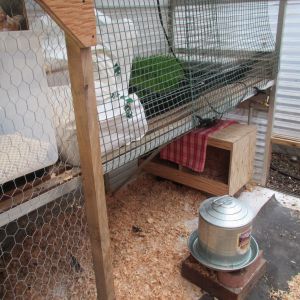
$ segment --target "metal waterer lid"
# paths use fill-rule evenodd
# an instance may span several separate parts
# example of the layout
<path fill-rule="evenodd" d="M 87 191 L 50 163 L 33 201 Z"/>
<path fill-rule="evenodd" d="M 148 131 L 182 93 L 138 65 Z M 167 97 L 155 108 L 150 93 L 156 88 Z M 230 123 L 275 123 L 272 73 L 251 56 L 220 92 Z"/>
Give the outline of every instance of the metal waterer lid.
<path fill-rule="evenodd" d="M 228 228 L 236 228 L 244 226 L 252 222 L 254 215 L 252 211 L 249 207 L 240 201 L 233 197 L 226 195 L 227 196 L 216 197 L 210 198 L 204 201 L 201 206 L 199 211 L 200 215 L 203 219 L 209 223 L 219 227 Z"/>

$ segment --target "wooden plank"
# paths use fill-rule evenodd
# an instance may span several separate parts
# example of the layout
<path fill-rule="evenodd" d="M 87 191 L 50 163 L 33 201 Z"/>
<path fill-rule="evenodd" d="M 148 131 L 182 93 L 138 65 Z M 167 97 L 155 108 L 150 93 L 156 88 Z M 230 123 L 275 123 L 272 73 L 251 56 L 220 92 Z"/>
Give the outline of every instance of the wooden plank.
<path fill-rule="evenodd" d="M 277 84 L 276 82 L 271 91 L 269 102 L 268 120 L 267 124 L 268 124 L 265 141 L 265 149 L 264 162 L 262 176 L 261 184 L 264 185 L 266 184 L 269 174 L 272 154 L 271 139 L 273 128 L 274 117 L 275 105 L 275 100 Z M 283 33 L 285 14 L 287 4 L 287 0 L 281 0 L 279 6 L 279 10 L 277 23 L 276 42 L 275 49 L 278 56 L 280 58 L 281 46 L 281 41 Z M 274 70 L 274 76 L 277 82 L 278 72 L 276 75 L 276 70 Z M 278 64 L 281 61 L 279 60 Z"/>
<path fill-rule="evenodd" d="M 74 168 L 67 171 L 40 183 L 41 184 L 33 185 L 31 188 L 24 190 L 25 186 L 19 188 L 24 188 L 21 192 L 11 196 L 4 200 L 0 202 L 0 214 L 16 206 L 26 202 L 38 196 L 67 182 L 76 177 L 80 176 L 80 168 Z"/>
<path fill-rule="evenodd" d="M 230 150 L 232 150 L 233 144 L 237 143 L 238 141 L 246 136 L 250 133 L 256 131 L 256 126 L 252 125 L 237 124 L 233 124 L 233 125 L 227 127 L 221 130 L 216 132 L 209 137 L 208 141 L 208 145 L 223 149 Z"/>
<path fill-rule="evenodd" d="M 71 179 L 67 181 L 62 183 L 59 185 L 41 193 L 27 201 L 23 202 L 16 206 L 10 209 L 0 213 L 0 227 L 1 227 L 23 216 L 28 214 L 33 211 L 34 211 L 43 206 L 61 197 L 66 194 L 70 193 L 76 189 L 81 185 L 81 176 L 76 177 Z"/>
<path fill-rule="evenodd" d="M 182 184 L 214 195 L 221 195 L 228 194 L 228 185 L 208 178 L 203 177 L 199 174 L 193 175 L 195 174 L 190 174 L 168 166 L 155 162 L 149 162 L 142 168 L 146 171 L 156 176 L 159 176 Z"/>
<path fill-rule="evenodd" d="M 223 165 L 218 163 L 218 168 L 227 168 L 228 172 L 228 182 L 223 182 L 219 179 L 212 179 L 204 173 L 193 173 L 189 170 L 185 168 L 178 168 L 166 163 L 162 160 L 158 159 L 148 163 L 143 168 L 144 170 L 154 175 L 162 177 L 215 195 L 229 194 L 233 195 L 241 189 L 246 184 L 251 180 L 253 172 L 253 164 L 255 152 L 256 140 L 256 126 L 239 124 L 234 124 L 221 130 L 213 135 L 213 137 L 208 139 L 208 146 L 212 149 L 218 148 L 221 151 L 230 151 L 230 164 L 226 167 Z M 207 159 L 209 158 L 210 152 L 207 152 Z M 214 159 L 214 163 L 218 161 L 218 159 Z"/>
<path fill-rule="evenodd" d="M 268 98 L 270 93 L 270 88 L 266 90 L 266 93 L 261 93 L 257 94 L 250 98 L 245 101 L 241 102 L 237 107 L 238 108 L 245 109 L 249 109 L 249 107 L 253 107 L 256 110 L 264 111 L 268 111 L 269 109 L 267 103 Z"/>
<path fill-rule="evenodd" d="M 66 166 L 62 166 L 58 164 L 50 166 L 40 170 L 36 170 L 35 172 L 27 174 L 26 175 L 6 183 L 2 186 L 2 190 L 0 194 L 0 205 L 1 207 L 1 202 L 9 198 L 16 196 L 17 194 L 24 193 L 26 190 L 31 189 L 36 186 L 51 179 L 53 179 L 57 176 L 63 173 L 68 174 L 72 173 L 76 178 L 76 173 L 80 174 L 80 169 L 75 167 L 71 171 L 70 168 L 66 168 Z"/>
<path fill-rule="evenodd" d="M 271 138 L 271 140 L 272 144 L 276 144 L 290 147 L 299 148 L 300 148 L 300 139 L 296 139 L 291 137 L 280 135 L 273 135 Z"/>
<path fill-rule="evenodd" d="M 269 101 L 269 107 L 267 123 L 267 127 L 265 139 L 265 148 L 262 174 L 261 185 L 266 185 L 268 176 L 269 176 L 270 167 L 272 154 L 271 139 L 272 132 L 273 128 L 273 124 L 275 107 L 275 106 L 276 84 L 271 91 L 271 95 Z"/>
<path fill-rule="evenodd" d="M 115 299 L 110 246 L 110 241 L 103 175 L 101 165 L 101 158 L 99 138 L 99 129 L 93 73 L 92 56 L 91 48 L 85 48 L 81 49 L 68 35 L 66 39 L 67 47 L 69 68 L 77 133 L 82 174 L 83 178 L 83 185 L 88 226 L 95 273 L 98 299 L 108 300 Z"/>
<path fill-rule="evenodd" d="M 66 34 L 73 38 L 76 42 L 81 48 L 93 46 L 97 44 L 96 33 L 96 20 L 94 10 L 94 0 L 70 0 L 66 1 L 56 0 L 35 0 L 65 32 Z"/>
<path fill-rule="evenodd" d="M 256 130 L 255 126 L 249 126 L 250 131 L 245 135 L 237 142 L 233 144 L 233 148 L 231 154 L 230 168 L 229 175 L 229 194 L 233 195 L 239 190 L 246 184 L 250 181 L 253 175 L 253 164 L 255 155 L 256 143 Z"/>

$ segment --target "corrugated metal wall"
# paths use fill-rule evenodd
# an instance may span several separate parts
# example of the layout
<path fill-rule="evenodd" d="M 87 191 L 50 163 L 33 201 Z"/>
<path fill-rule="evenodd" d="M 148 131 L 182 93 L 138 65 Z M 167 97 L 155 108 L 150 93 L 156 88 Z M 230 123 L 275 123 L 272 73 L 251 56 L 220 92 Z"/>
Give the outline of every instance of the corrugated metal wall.
<path fill-rule="evenodd" d="M 282 39 L 280 69 L 278 80 L 275 102 L 275 108 L 273 130 L 273 134 L 282 135 L 300 140 L 300 0 L 289 0 L 287 4 L 284 28 Z"/>

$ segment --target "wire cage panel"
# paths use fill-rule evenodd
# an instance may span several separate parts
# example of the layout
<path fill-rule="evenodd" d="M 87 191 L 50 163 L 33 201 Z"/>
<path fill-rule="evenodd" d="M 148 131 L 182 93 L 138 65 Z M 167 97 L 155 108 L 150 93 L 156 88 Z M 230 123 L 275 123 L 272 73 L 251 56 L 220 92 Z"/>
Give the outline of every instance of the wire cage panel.
<path fill-rule="evenodd" d="M 17 31 L 15 32 L 1 32 L 0 41 L 1 65 L 0 76 L 1 86 L 0 90 L 1 98 L 1 116 L 0 139 L 1 156 L 0 184 L 42 168 L 47 167 L 55 163 L 58 158 L 58 154 L 55 139 L 55 132 L 51 120 L 53 116 L 52 106 L 47 102 L 47 96 L 43 93 L 47 87 L 47 82 L 43 70 L 43 56 L 39 46 L 39 39 L 29 31 L 21 33 Z M 46 110 L 48 114 L 47 118 L 45 115 Z"/>
<path fill-rule="evenodd" d="M 277 54 L 275 50 L 274 38 L 270 29 L 268 12 L 269 6 L 268 1 L 244 1 L 234 0 L 194 1 L 190 0 L 182 1 L 177 0 L 169 1 L 126 1 L 121 2 L 95 1 L 96 11 L 98 44 L 95 48 L 94 59 L 98 65 L 95 79 L 103 74 L 101 79 L 95 86 L 100 102 L 116 104 L 127 119 L 121 121 L 115 116 L 117 131 L 116 139 L 104 140 L 103 162 L 105 173 L 164 144 L 194 128 L 203 125 L 203 119 L 210 122 L 221 118 L 224 114 L 255 93 L 255 88 L 264 88 L 271 85 L 277 69 Z M 122 128 L 124 133 L 128 127 L 137 134 L 128 135 L 128 140 L 122 141 Z M 139 121 L 131 122 L 131 106 L 140 108 L 132 114 L 138 116 Z M 100 125 L 100 130 L 111 127 Z M 110 113 L 116 112 L 115 107 Z M 106 113 L 110 110 L 107 106 Z"/>
<path fill-rule="evenodd" d="M 10 1 L 0 0 L 0 7 L 0 299 L 64 299 L 75 298 L 96 299 L 96 289 L 91 250 L 88 232 L 84 195 L 81 186 L 81 169 L 71 163 L 77 155 L 75 151 L 64 151 L 71 139 L 69 128 L 70 121 L 76 130 L 72 100 L 70 93 L 70 83 L 64 33 L 33 0 L 16 0 Z"/>

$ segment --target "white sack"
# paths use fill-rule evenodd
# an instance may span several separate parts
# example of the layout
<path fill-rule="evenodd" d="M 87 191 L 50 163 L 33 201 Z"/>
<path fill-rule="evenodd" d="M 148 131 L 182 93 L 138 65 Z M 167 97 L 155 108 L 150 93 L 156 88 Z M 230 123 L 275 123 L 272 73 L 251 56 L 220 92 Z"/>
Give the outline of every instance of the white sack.
<path fill-rule="evenodd" d="M 102 105 L 97 101 L 98 116 L 100 127 L 99 137 L 100 141 L 102 155 L 103 155 L 130 143 L 139 140 L 144 136 L 148 129 L 143 107 L 135 94 L 131 94 L 122 99 L 117 98 Z M 51 98 L 53 103 L 53 107 L 55 114 L 55 125 L 57 129 L 57 141 L 61 159 L 70 164 L 76 166 L 80 165 L 79 155 L 76 132 L 76 127 L 74 113 L 72 105 L 72 98 L 70 88 L 66 86 L 52 88 Z M 124 104 L 127 98 L 134 100 L 129 104 L 131 109 L 125 112 Z"/>

